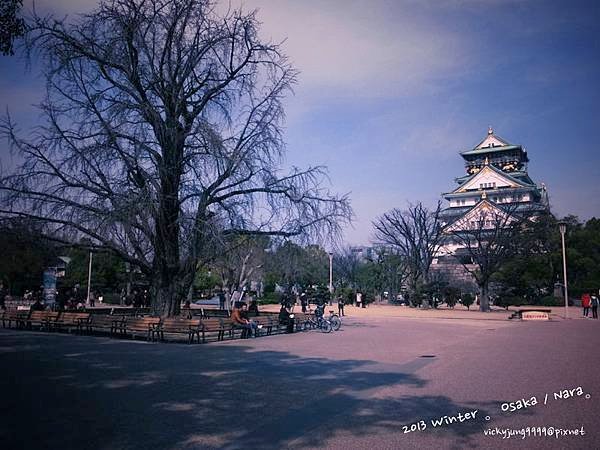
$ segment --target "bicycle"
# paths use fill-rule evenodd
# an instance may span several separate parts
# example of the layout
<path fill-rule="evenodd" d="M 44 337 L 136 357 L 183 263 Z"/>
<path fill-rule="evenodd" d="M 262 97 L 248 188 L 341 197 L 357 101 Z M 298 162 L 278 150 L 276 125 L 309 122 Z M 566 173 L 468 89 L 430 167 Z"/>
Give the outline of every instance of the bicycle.
<path fill-rule="evenodd" d="M 309 315 L 306 319 L 302 326 L 303 330 L 319 328 L 323 333 L 330 333 L 333 329 L 332 323 L 327 319 L 323 315 L 322 309 L 319 314 L 319 307 L 317 307 L 315 313 L 311 314 L 309 309 Z"/>
<path fill-rule="evenodd" d="M 327 320 L 331 323 L 333 331 L 338 331 L 342 325 L 342 321 L 339 315 L 337 314 L 332 310 L 328 311 L 330 313 L 328 317 L 326 317 L 326 321 Z"/>

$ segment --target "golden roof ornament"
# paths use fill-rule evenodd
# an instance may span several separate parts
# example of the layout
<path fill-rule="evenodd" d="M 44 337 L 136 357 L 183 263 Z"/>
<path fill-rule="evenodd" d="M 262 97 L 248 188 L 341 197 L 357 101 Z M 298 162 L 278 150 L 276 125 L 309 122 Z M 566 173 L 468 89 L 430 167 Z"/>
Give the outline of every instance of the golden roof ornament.
<path fill-rule="evenodd" d="M 483 200 L 487 199 L 487 193 L 484 191 L 483 190 L 481 197 L 482 201 Z"/>
<path fill-rule="evenodd" d="M 487 166 L 489 165 L 489 158 L 486 156 L 485 158 L 484 165 Z"/>
<path fill-rule="evenodd" d="M 488 129 L 488 135 L 493 135 L 494 133 L 492 126 L 489 126 Z"/>

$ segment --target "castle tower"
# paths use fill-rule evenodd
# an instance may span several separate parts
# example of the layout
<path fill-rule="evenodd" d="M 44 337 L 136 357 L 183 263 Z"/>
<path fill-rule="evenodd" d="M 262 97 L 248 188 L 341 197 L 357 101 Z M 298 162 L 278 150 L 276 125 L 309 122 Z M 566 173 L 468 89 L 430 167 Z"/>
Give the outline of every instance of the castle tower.
<path fill-rule="evenodd" d="M 465 163 L 466 175 L 454 179 L 458 185 L 453 191 L 442 194 L 443 198 L 448 201 L 448 207 L 442 211 L 444 225 L 449 225 L 473 210 L 484 200 L 500 207 L 506 207 L 510 206 L 512 211 L 533 213 L 548 209 L 548 201 L 545 185 L 537 186 L 528 175 L 527 166 L 529 159 L 527 153 L 521 145 L 513 145 L 495 134 L 490 126 L 486 137 L 476 146 L 472 149 L 459 152 Z"/>
<path fill-rule="evenodd" d="M 456 284 L 464 286 L 475 286 L 471 275 L 467 273 L 461 263 L 468 263 L 468 255 L 461 243 L 453 237 L 453 233 L 460 230 L 467 224 L 477 224 L 492 211 L 500 215 L 505 214 L 510 217 L 521 216 L 533 216 L 549 209 L 548 197 L 545 185 L 536 185 L 527 173 L 528 155 L 521 145 L 514 145 L 496 135 L 490 126 L 486 137 L 472 149 L 460 152 L 465 164 L 466 174 L 455 179 L 458 187 L 442 195 L 449 205 L 440 213 L 446 233 L 442 246 L 432 264 L 432 271 L 437 272 Z"/>

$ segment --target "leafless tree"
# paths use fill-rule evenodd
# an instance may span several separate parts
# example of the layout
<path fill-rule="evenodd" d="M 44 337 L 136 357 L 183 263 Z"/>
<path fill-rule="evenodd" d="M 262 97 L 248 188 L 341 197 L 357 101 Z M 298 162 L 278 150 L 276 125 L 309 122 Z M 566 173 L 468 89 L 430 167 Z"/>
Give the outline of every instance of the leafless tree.
<path fill-rule="evenodd" d="M 435 210 L 430 210 L 419 202 L 415 205 L 409 205 L 407 210 L 394 209 L 384 214 L 373 222 L 375 240 L 380 244 L 391 247 L 397 255 L 401 257 L 408 267 L 409 273 L 408 279 L 411 290 L 416 291 L 419 284 L 428 282 L 430 269 L 433 259 L 440 247 L 442 240 L 442 223 L 440 217 L 441 205 L 439 201 Z"/>
<path fill-rule="evenodd" d="M 267 254 L 270 239 L 266 236 L 229 235 L 221 248 L 220 254 L 211 263 L 211 268 L 217 271 L 221 279 L 223 287 L 232 295 L 235 291 L 239 291 L 261 275 Z"/>
<path fill-rule="evenodd" d="M 359 254 L 350 247 L 346 247 L 341 249 L 334 255 L 333 260 L 334 279 L 336 285 L 347 286 L 355 289 L 358 278 L 359 271 L 361 263 Z"/>
<path fill-rule="evenodd" d="M 2 122 L 0 131 L 23 162 L 19 169 L 0 177 L 0 213 L 10 216 L 25 216 L 48 224 L 47 230 L 55 239 L 73 243 L 86 236 L 95 246 L 108 249 L 139 268 L 152 279 L 152 299 L 155 312 L 165 316 L 175 314 L 188 291 L 207 238 L 215 225 L 221 233 L 295 236 L 304 234 L 335 235 L 352 214 L 348 199 L 328 192 L 324 168 L 295 169 L 284 175 L 281 170 L 284 147 L 281 131 L 284 114 L 282 101 L 295 82 L 297 74 L 278 45 L 259 40 L 256 14 L 233 10 L 220 15 L 210 0 L 105 0 L 93 12 L 79 17 L 75 23 L 35 16 L 30 19 L 27 41 L 31 57 L 42 57 L 47 77 L 47 95 L 39 107 L 46 121 L 29 136 L 21 137 L 8 116 Z"/>
<path fill-rule="evenodd" d="M 479 288 L 480 294 L 480 311 L 489 311 L 489 286 L 492 275 L 499 270 L 503 263 L 519 249 L 516 239 L 528 214 L 517 213 L 518 203 L 502 206 L 485 202 L 473 210 L 472 214 L 468 213 L 449 225 L 445 229 L 446 234 L 450 235 L 459 248 L 454 254 L 463 266 L 474 278 Z"/>

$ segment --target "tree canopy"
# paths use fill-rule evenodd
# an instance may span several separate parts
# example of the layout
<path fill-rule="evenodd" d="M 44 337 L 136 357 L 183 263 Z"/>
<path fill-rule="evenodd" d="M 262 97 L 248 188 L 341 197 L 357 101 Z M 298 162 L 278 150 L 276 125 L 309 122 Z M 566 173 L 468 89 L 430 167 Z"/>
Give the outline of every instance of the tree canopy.
<path fill-rule="evenodd" d="M 46 122 L 28 136 L 19 136 L 9 116 L 2 121 L 0 131 L 24 163 L 15 171 L 0 177 L 0 214 L 12 217 L 27 217 L 45 224 L 45 233 L 64 243 L 77 243 L 85 236 L 97 248 L 107 249 L 137 267 L 151 278 L 154 310 L 163 315 L 176 314 L 194 278 L 195 269 L 212 243 L 230 233 L 287 236 L 336 236 L 352 214 L 347 196 L 334 195 L 327 189 L 325 168 L 311 167 L 283 172 L 284 142 L 281 129 L 284 117 L 283 100 L 296 81 L 296 72 L 278 44 L 261 41 L 256 13 L 231 10 L 221 15 L 209 0 L 106 0 L 93 11 L 72 22 L 33 15 L 27 37 L 27 47 L 44 60 L 47 94 L 40 107 Z"/>

